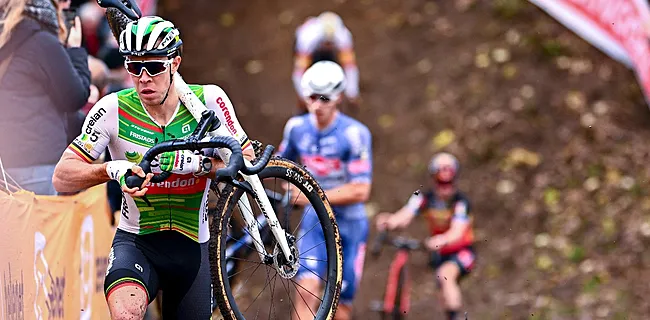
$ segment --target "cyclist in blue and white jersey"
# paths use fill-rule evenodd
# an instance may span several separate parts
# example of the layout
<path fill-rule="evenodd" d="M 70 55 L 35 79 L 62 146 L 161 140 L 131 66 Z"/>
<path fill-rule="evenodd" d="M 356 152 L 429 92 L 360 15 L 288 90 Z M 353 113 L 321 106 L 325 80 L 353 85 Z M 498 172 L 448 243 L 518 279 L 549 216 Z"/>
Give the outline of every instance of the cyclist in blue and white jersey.
<path fill-rule="evenodd" d="M 314 176 L 324 190 L 336 216 L 343 249 L 343 281 L 339 307 L 336 313 L 335 319 L 351 319 L 352 303 L 362 275 L 368 231 L 368 221 L 364 204 L 370 196 L 372 177 L 372 159 L 371 134 L 365 125 L 339 111 L 338 107 L 342 100 L 342 93 L 345 88 L 345 73 L 339 65 L 330 61 L 320 61 L 311 66 L 304 74 L 301 81 L 302 94 L 310 113 L 292 117 L 285 126 L 283 139 L 278 152 L 280 156 L 302 163 Z M 297 204 L 306 206 L 300 232 L 299 251 L 302 257 L 298 278 L 298 292 L 294 302 L 297 306 L 293 319 L 303 319 L 312 318 L 319 303 L 318 298 L 309 292 L 320 292 L 322 280 L 318 277 L 326 271 L 326 250 L 321 229 L 308 230 L 318 222 L 317 217 L 304 195 L 294 193 Z"/>

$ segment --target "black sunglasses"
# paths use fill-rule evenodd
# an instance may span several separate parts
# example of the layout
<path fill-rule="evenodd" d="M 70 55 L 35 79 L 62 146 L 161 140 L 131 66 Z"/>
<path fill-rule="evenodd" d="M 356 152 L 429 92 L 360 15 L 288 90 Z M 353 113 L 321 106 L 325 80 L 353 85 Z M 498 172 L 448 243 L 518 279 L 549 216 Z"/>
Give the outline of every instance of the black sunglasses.
<path fill-rule="evenodd" d="M 313 94 L 308 97 L 313 101 L 318 100 L 324 101 L 322 102 L 327 102 L 331 101 L 331 98 L 327 96 L 318 94 Z"/>
<path fill-rule="evenodd" d="M 146 70 L 148 74 L 152 77 L 156 76 L 165 72 L 171 64 L 173 60 L 149 60 L 145 61 L 125 61 L 125 67 L 128 73 L 139 78 L 142 74 L 143 70 Z"/>

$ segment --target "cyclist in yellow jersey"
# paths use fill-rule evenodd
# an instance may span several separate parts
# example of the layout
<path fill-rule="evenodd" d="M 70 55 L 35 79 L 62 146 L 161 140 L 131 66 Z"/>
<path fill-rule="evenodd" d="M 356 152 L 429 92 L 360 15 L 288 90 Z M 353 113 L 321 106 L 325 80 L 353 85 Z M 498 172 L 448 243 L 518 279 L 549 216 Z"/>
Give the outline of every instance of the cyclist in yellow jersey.
<path fill-rule="evenodd" d="M 119 182 L 124 193 L 120 220 L 110 253 L 104 288 L 112 319 L 143 319 L 147 306 L 160 289 L 164 296 L 162 311 L 164 319 L 208 319 L 211 315 L 211 282 L 208 249 L 207 197 L 211 180 L 223 163 L 213 158 L 188 151 L 165 152 L 159 156 L 159 167 L 154 167 L 154 172 L 170 172 L 172 177 L 161 183 L 151 184 L 151 173 L 140 187 L 128 188 L 125 183 L 125 174 L 129 170 L 142 177 L 146 177 L 138 164 L 147 150 L 157 143 L 190 135 L 197 126 L 197 122 L 182 103 L 173 87 L 173 76 L 181 64 L 182 43 L 179 32 L 172 23 L 156 16 L 146 16 L 128 24 L 119 37 L 119 51 L 126 57 L 125 66 L 136 87 L 105 96 L 95 104 L 87 116 L 80 134 L 69 146 L 57 165 L 52 181 L 58 192 L 75 192 L 113 179 Z M 226 93 L 216 85 L 189 85 L 207 108 L 214 111 L 221 122 L 241 144 L 247 158 L 252 159 L 254 154 L 251 144 L 237 119 L 232 105 Z M 114 160 L 101 164 L 92 164 L 107 147 Z M 139 197 L 146 194 L 150 205 Z"/>

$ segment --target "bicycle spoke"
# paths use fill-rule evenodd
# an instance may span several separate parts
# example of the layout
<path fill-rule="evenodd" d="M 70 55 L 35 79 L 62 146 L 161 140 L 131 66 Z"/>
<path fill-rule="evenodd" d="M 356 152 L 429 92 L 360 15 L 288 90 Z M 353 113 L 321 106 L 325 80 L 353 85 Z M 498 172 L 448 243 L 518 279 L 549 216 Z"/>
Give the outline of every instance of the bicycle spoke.
<path fill-rule="evenodd" d="M 296 291 L 300 296 L 303 301 L 303 302 L 308 308 L 313 316 L 315 317 L 315 314 L 309 305 L 306 301 L 302 294 L 298 288 L 299 285 L 303 290 L 307 291 L 306 289 L 291 279 L 288 281 L 291 281 L 296 289 Z M 320 300 L 321 299 L 317 297 L 312 293 L 308 291 L 312 295 Z M 321 301 L 322 303 L 322 300 Z"/>
<path fill-rule="evenodd" d="M 303 264 L 299 262 L 300 266 L 304 267 L 306 269 L 313 274 L 322 280 L 323 282 L 327 282 L 328 281 L 322 278 L 322 277 L 306 266 L 303 265 Z"/>
<path fill-rule="evenodd" d="M 252 277 L 249 277 L 240 288 L 240 289 L 245 287 L 245 286 L 251 278 Z M 258 264 L 255 268 L 252 273 L 253 273 L 263 264 Z M 233 296 L 235 296 L 235 292 L 233 292 Z M 242 272 L 245 270 L 240 271 Z M 231 276 L 234 277 L 234 276 L 235 275 Z"/>
<path fill-rule="evenodd" d="M 295 199 L 293 205 L 292 203 L 291 209 L 293 209 L 294 208 L 296 204 L 298 199 L 302 193 L 302 190 L 298 189 L 299 190 L 299 194 L 298 195 Z"/>
<path fill-rule="evenodd" d="M 318 222 L 312 226 L 309 230 L 299 237 L 296 241 L 299 241 L 301 239 L 312 230 L 317 226 L 320 225 L 320 222 Z"/>
<path fill-rule="evenodd" d="M 285 286 L 285 281 L 284 282 L 281 278 L 281 282 L 285 291 L 287 294 L 287 296 L 292 307 L 298 317 L 299 320 L 301 320 L 300 316 L 297 311 L 294 304 L 293 300 L 291 297 L 290 289 L 287 284 L 287 286 Z M 289 318 L 291 318 L 291 310 L 289 310 Z M 286 281 L 287 282 L 288 282 L 288 280 Z"/>
<path fill-rule="evenodd" d="M 290 217 L 291 213 L 288 209 L 288 206 L 285 205 L 285 225 L 284 229 L 288 231 L 290 228 Z M 284 199 L 284 196 L 288 196 L 288 193 L 286 193 L 283 197 Z"/>
<path fill-rule="evenodd" d="M 310 258 L 304 257 L 306 258 L 301 258 L 301 259 L 313 261 L 326 262 L 329 260 L 318 259 L 314 258 Z"/>
<path fill-rule="evenodd" d="M 290 281 L 296 286 L 297 286 L 308 292 L 314 297 L 318 299 L 318 300 L 322 302 L 322 299 L 320 298 L 310 291 L 309 291 L 297 282 L 296 281 L 292 279 L 287 279 Z"/>
<path fill-rule="evenodd" d="M 301 255 L 310 251 L 316 247 L 321 245 L 322 244 L 326 242 L 324 241 L 320 242 L 322 243 L 317 244 L 309 249 L 305 251 L 300 253 Z"/>
<path fill-rule="evenodd" d="M 296 234 L 296 232 L 297 232 L 305 217 L 308 213 L 310 211 L 305 211 L 307 212 L 303 212 L 303 214 L 299 222 L 294 230 L 292 234 Z M 311 207 L 310 210 L 313 210 L 313 207 Z"/>
<path fill-rule="evenodd" d="M 229 259 L 233 260 L 244 261 L 251 263 L 258 264 L 265 264 L 265 263 L 255 260 L 248 259 L 237 257 L 230 257 Z"/>
<path fill-rule="evenodd" d="M 246 242 L 242 242 L 241 239 L 235 238 L 232 236 L 231 235 L 227 235 L 228 238 L 235 240 L 235 242 L 239 243 L 247 247 L 252 250 L 252 251 L 257 252 L 256 248 L 252 247 L 248 244 Z M 244 230 L 246 230 L 245 227 Z M 228 250 L 228 249 L 229 248 L 225 249 Z M 250 237 L 250 234 L 249 235 Z"/>
<path fill-rule="evenodd" d="M 275 315 L 274 300 L 273 298 L 274 294 L 274 290 L 277 279 L 277 275 L 279 275 L 276 273 L 273 279 L 273 284 L 270 289 L 270 296 L 271 294 L 270 301 L 269 314 L 271 314 Z M 271 319 L 270 317 L 269 319 Z"/>
<path fill-rule="evenodd" d="M 251 304 L 255 302 L 264 291 L 270 282 L 268 280 L 267 282 L 263 288 L 260 291 L 255 298 L 251 303 Z M 245 312 L 249 309 L 247 308 L 243 311 Z M 267 280 L 268 278 L 268 270 L 267 272 Z M 277 272 L 276 275 L 277 277 Z M 249 306 L 250 308 L 250 305 Z"/>

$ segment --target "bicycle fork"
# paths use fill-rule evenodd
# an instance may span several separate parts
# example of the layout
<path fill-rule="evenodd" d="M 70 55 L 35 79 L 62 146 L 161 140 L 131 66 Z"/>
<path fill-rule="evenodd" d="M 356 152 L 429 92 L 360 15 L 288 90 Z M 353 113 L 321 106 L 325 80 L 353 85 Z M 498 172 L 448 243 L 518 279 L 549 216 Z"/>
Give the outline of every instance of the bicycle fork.
<path fill-rule="evenodd" d="M 282 228 L 265 191 L 264 186 L 257 175 L 249 176 L 242 174 L 244 180 L 250 184 L 252 188 L 254 197 L 265 218 L 266 218 L 269 226 L 287 262 L 293 262 L 296 257 L 293 257 L 287 241 L 286 234 Z M 262 262 L 268 262 L 267 257 L 266 250 L 262 241 L 257 221 L 253 213 L 250 201 L 244 196 L 237 202 L 248 231 L 253 239 L 255 247 Z M 227 164 L 230 158 L 231 151 L 227 149 L 217 149 L 218 154 L 223 161 Z M 215 130 L 210 132 L 209 136 L 218 135 L 231 135 L 224 126 L 220 126 Z M 251 166 L 250 160 L 244 159 L 246 165 Z"/>
<path fill-rule="evenodd" d="M 242 175 L 245 181 L 249 183 L 253 188 L 255 201 L 256 201 L 268 223 L 269 227 L 285 257 L 286 261 L 293 262 L 295 258 L 291 253 L 287 240 L 286 234 L 281 226 L 263 186 L 258 176 L 250 176 Z M 244 220 L 252 237 L 257 251 L 262 262 L 266 261 L 266 251 L 259 232 L 258 223 L 252 211 L 250 203 L 246 196 L 240 199 L 238 204 Z M 250 165 L 248 161 L 245 162 Z"/>

